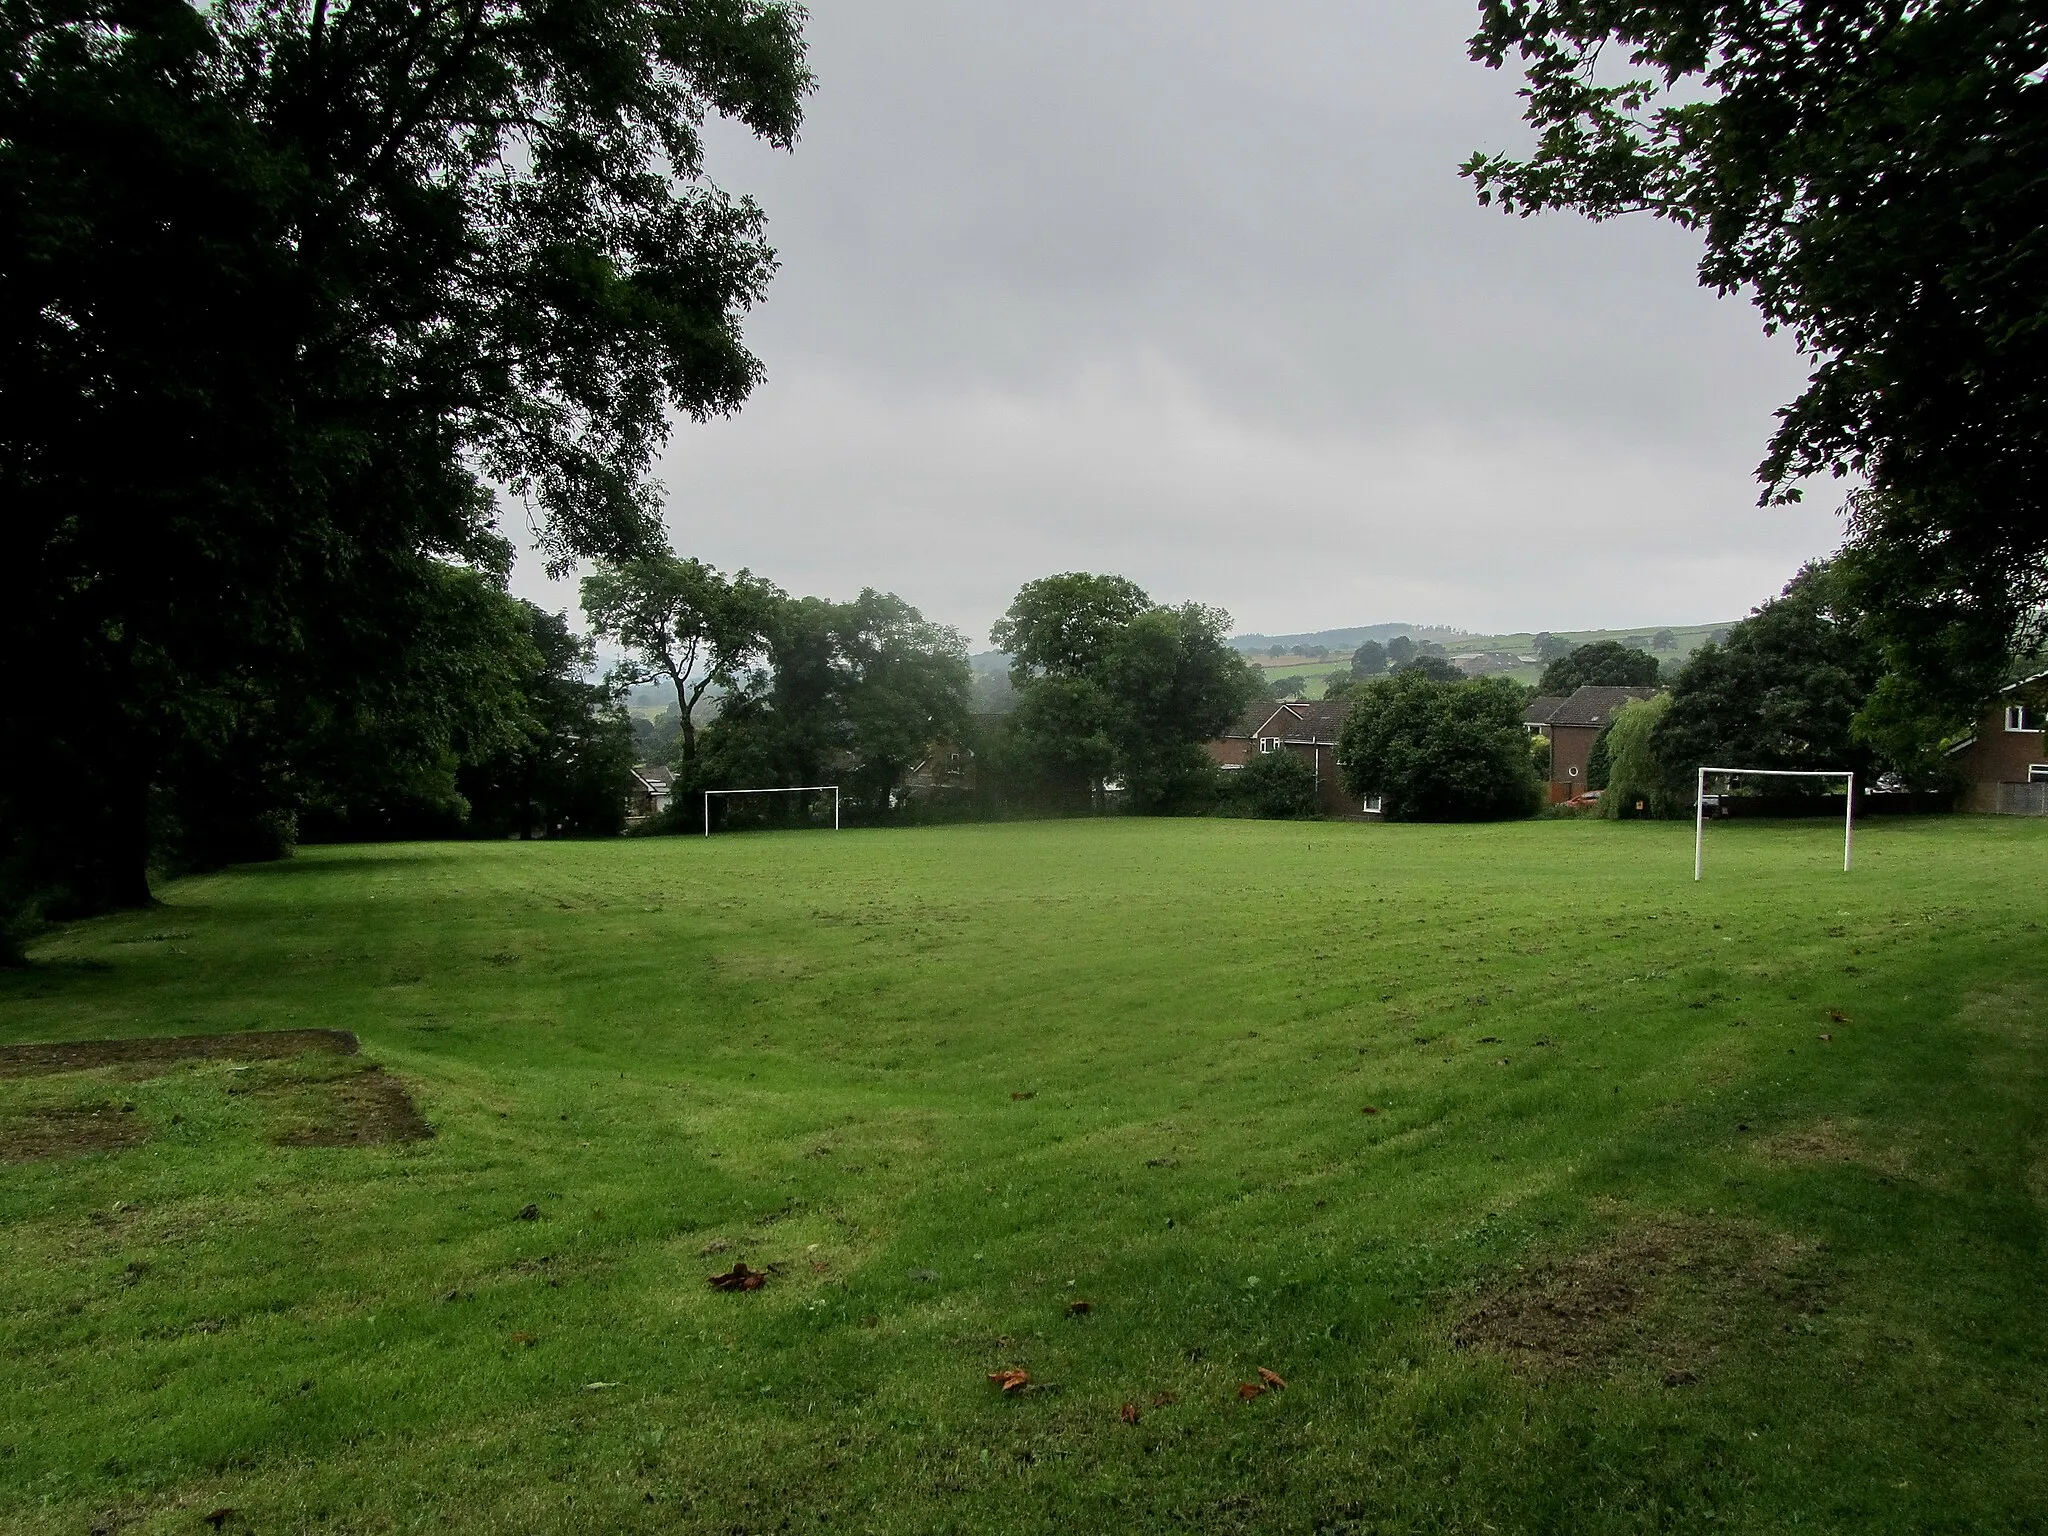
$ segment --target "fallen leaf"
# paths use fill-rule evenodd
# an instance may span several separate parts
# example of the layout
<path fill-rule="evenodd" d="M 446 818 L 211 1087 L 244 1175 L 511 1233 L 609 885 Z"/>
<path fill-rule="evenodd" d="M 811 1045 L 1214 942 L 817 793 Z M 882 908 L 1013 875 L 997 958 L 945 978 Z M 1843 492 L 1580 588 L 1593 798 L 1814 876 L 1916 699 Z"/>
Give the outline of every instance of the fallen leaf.
<path fill-rule="evenodd" d="M 1137 1402 L 1127 1401 L 1122 1404 L 1119 1417 L 1124 1424 L 1136 1425 L 1140 1419 L 1140 1411 Z"/>
<path fill-rule="evenodd" d="M 604 1390 L 617 1387 L 621 1383 L 606 1381 L 593 1381 L 584 1384 L 583 1390 L 590 1391 Z"/>
<path fill-rule="evenodd" d="M 1376 1115 L 1380 1112 L 1378 1108 L 1374 1106 L 1366 1106 L 1361 1109 L 1361 1114 L 1369 1116 Z"/>
<path fill-rule="evenodd" d="M 1266 1387 L 1256 1382 L 1246 1382 L 1240 1384 L 1237 1389 L 1237 1395 L 1241 1401 L 1250 1401 L 1265 1393 Z"/>
<path fill-rule="evenodd" d="M 1029 1373 L 1022 1369 L 1010 1368 L 988 1374 L 988 1380 L 999 1387 L 1006 1396 L 1016 1394 L 1029 1384 L 1031 1379 Z"/>
<path fill-rule="evenodd" d="M 537 1204 L 529 1203 L 518 1212 L 518 1219 L 525 1221 L 537 1221 L 540 1217 L 541 1213 Z"/>
<path fill-rule="evenodd" d="M 1827 1014 L 1832 1022 L 1840 1024 L 1850 1024 L 1854 1021 L 1837 1009 L 1830 1009 Z"/>
<path fill-rule="evenodd" d="M 1831 1043 L 1833 1036 L 1829 1033 L 1823 1033 L 1819 1035 L 1819 1040 L 1824 1043 Z"/>
<path fill-rule="evenodd" d="M 537 1341 L 535 1336 L 529 1332 L 520 1331 L 512 1333 L 509 1340 L 514 1343 L 529 1348 L 534 1347 Z"/>
<path fill-rule="evenodd" d="M 1013 1092 L 1009 1095 L 1012 1101 L 1023 1101 L 1035 1099 L 1035 1091 L 1026 1091 L 1024 1092 Z"/>
<path fill-rule="evenodd" d="M 1152 1407 L 1156 1409 L 1177 1402 L 1177 1395 L 1169 1391 L 1162 1391 L 1155 1394 L 1152 1400 Z"/>
<path fill-rule="evenodd" d="M 1092 1312 L 1092 1302 L 1077 1299 L 1069 1302 L 1066 1310 L 1069 1316 L 1085 1316 Z"/>
<path fill-rule="evenodd" d="M 1274 1390 L 1285 1390 L 1287 1386 L 1286 1381 L 1276 1373 L 1267 1368 L 1261 1366 L 1256 1368 L 1258 1377 L 1268 1387 Z"/>
<path fill-rule="evenodd" d="M 765 1272 L 750 1269 L 743 1261 L 737 1261 L 729 1272 L 707 1277 L 708 1283 L 715 1289 L 723 1292 L 750 1291 L 758 1289 L 765 1284 L 767 1277 Z"/>
<path fill-rule="evenodd" d="M 810 1265 L 813 1272 L 821 1274 L 829 1271 L 829 1261 L 817 1260 L 813 1260 Z"/>

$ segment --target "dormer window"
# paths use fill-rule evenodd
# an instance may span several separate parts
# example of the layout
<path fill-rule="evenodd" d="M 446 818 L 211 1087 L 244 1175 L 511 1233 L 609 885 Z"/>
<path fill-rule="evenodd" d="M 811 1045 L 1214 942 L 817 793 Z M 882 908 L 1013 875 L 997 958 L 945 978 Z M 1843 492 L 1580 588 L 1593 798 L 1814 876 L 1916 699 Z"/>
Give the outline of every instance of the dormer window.
<path fill-rule="evenodd" d="M 1281 744 L 1277 738 L 1263 737 L 1258 740 L 1258 748 L 1261 753 L 1269 753 L 1278 749 Z"/>

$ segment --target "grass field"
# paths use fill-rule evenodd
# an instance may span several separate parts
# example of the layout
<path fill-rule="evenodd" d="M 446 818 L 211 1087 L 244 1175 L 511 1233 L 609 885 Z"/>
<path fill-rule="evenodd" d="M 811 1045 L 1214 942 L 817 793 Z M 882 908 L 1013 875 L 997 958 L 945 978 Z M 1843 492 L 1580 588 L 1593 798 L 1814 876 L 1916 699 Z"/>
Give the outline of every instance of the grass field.
<path fill-rule="evenodd" d="M 669 840 L 329 849 L 169 887 L 158 910 L 77 925 L 40 943 L 32 970 L 0 975 L 0 1043 L 318 1027 L 356 1031 L 363 1056 L 159 1062 L 0 1078 L 0 1529 L 20 1533 L 252 1531 L 2040 1531 L 2048 1508 L 2048 1113 L 2048 824 L 1964 818 L 1871 825 L 1845 878 L 1831 828 L 1754 822 L 1712 828 L 1707 883 L 1690 882 L 1690 826 L 1561 822 L 1457 828 L 1145 820 Z M 432 1139 L 322 1146 L 350 1124 L 375 1142 L 393 1080 L 436 1130 Z M 736 1262 L 777 1267 L 761 1290 L 721 1294 L 705 1280 Z"/>

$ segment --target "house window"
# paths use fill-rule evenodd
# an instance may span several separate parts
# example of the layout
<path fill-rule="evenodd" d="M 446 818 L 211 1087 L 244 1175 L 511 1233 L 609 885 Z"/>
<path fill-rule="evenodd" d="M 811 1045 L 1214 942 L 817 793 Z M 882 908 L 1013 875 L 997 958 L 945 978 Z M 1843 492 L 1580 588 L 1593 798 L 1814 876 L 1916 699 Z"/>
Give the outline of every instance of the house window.
<path fill-rule="evenodd" d="M 2028 773 L 2028 783 L 2048 783 L 2048 763 L 2029 764 Z"/>
<path fill-rule="evenodd" d="M 1364 797 L 1362 803 L 1362 810 L 1364 814 L 1381 814 L 1383 809 L 1383 796 L 1378 794 L 1369 794 Z"/>
<path fill-rule="evenodd" d="M 2043 712 L 2036 707 L 2025 705 L 2008 705 L 2005 710 L 2005 731 L 2016 733 L 2034 733 L 2044 730 Z"/>
<path fill-rule="evenodd" d="M 1269 753 L 1278 749 L 1280 745 L 1279 740 L 1274 738 L 1259 738 L 1258 748 L 1261 753 Z"/>

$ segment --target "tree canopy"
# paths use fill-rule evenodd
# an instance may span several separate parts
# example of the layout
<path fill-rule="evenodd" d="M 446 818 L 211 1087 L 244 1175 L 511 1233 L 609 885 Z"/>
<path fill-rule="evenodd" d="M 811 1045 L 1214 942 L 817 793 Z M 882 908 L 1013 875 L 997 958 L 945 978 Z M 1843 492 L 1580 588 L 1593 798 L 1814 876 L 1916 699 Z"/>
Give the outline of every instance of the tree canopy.
<path fill-rule="evenodd" d="M 1397 820 L 1489 820 L 1531 815 L 1542 796 L 1523 724 L 1524 692 L 1517 683 L 1498 677 L 1449 682 L 1436 680 L 1416 668 L 1406 668 L 1357 686 L 1341 735 L 1341 756 L 1348 788 L 1356 795 L 1381 795 L 1385 817 Z"/>
<path fill-rule="evenodd" d="M 1540 694 L 1551 696 L 1568 696 L 1581 686 L 1615 686 L 1638 687 L 1656 686 L 1661 668 L 1657 659 L 1646 651 L 1629 649 L 1618 641 L 1606 640 L 1580 646 L 1547 665 L 1537 686 Z"/>
<path fill-rule="evenodd" d="M 1702 234 L 1701 283 L 1723 293 L 1748 292 L 1772 332 L 1784 327 L 1816 364 L 1804 394 L 1784 408 L 1759 472 L 1766 500 L 1796 501 L 1805 477 L 1856 476 L 1841 591 L 1870 619 L 1893 659 L 1885 700 L 1893 714 L 1966 713 L 1998 684 L 2008 654 L 2040 644 L 2048 584 L 2048 350 L 2048 242 L 2041 241 L 2039 207 L 2048 173 L 2048 14 L 2026 0 L 1820 0 L 1796 5 L 1750 0 L 1484 0 L 1472 56 L 1493 69 L 1517 62 L 1536 149 L 1526 159 L 1477 154 L 1465 166 L 1482 199 L 1517 213 L 1570 208 L 1597 219 L 1645 210 Z"/>
<path fill-rule="evenodd" d="M 19 899 L 33 887 L 80 908 L 146 898 L 152 824 L 164 804 L 210 794 L 183 766 L 232 755 L 257 812 L 290 811 L 335 719 L 432 719 L 451 673 L 430 656 L 454 566 L 501 586 L 510 552 L 495 525 L 497 488 L 522 500 L 547 558 L 639 558 L 660 542 L 649 468 L 674 414 L 701 418 L 734 410 L 761 374 L 739 331 L 774 267 L 759 209 L 704 179 L 702 126 L 719 113 L 779 146 L 792 143 L 809 84 L 797 9 L 771 0 L 633 0 L 603 8 L 506 0 L 447 7 L 378 0 L 190 6 L 168 0 L 23 0 L 0 11 L 0 503 L 0 558 L 15 580 L 0 620 L 1 874 Z"/>

